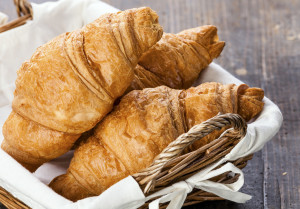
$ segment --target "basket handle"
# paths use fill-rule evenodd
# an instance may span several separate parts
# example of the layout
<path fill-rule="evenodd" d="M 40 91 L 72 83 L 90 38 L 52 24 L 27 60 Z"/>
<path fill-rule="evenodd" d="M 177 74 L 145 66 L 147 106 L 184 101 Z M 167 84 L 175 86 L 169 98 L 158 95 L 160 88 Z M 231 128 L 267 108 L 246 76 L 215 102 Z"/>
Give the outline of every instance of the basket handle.
<path fill-rule="evenodd" d="M 33 15 L 33 12 L 31 4 L 26 0 L 14 0 L 14 5 L 15 3 L 17 13 L 19 17 L 19 18 L 1 26 L 0 27 L 0 33 L 14 28 L 25 24 L 27 21 L 28 20 L 32 19 Z"/>
<path fill-rule="evenodd" d="M 215 130 L 220 130 L 224 127 L 229 126 L 233 127 L 234 130 L 229 134 L 233 133 L 236 138 L 241 138 L 245 136 L 247 129 L 247 124 L 243 118 L 239 115 L 229 113 L 227 114 L 218 115 L 206 121 L 191 128 L 188 132 L 181 135 L 174 141 L 169 144 L 154 160 L 152 164 L 147 168 L 138 173 L 133 175 L 134 178 L 143 184 L 151 179 L 155 179 L 156 177 L 167 163 L 181 154 L 184 149 L 188 146 L 192 144 L 196 141 L 206 136 Z"/>

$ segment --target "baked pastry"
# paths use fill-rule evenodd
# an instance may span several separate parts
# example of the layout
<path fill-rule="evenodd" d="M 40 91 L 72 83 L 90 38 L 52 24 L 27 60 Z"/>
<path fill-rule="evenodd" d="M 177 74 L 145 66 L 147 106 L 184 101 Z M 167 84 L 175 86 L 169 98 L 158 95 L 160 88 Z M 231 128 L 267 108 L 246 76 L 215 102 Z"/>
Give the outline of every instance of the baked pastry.
<path fill-rule="evenodd" d="M 191 87 L 192 85 L 199 76 L 200 72 L 210 64 L 214 58 L 217 58 L 221 53 L 225 45 L 225 42 L 219 40 L 216 27 L 212 25 L 208 25 L 185 30 L 177 34 L 164 33 L 161 39 L 153 47 L 143 54 L 139 61 L 137 66 L 134 71 L 135 76 L 127 92 L 134 89 L 153 88 L 162 85 L 177 89 L 185 89 Z"/>
<path fill-rule="evenodd" d="M 74 156 L 66 174 L 56 177 L 49 185 L 53 190 L 65 197 L 73 201 L 92 196 L 99 195 L 109 187 L 120 180 L 149 166 L 153 160 L 166 146 L 180 135 L 188 131 L 191 127 L 212 117 L 220 113 L 237 113 L 247 120 L 254 117 L 261 112 L 263 105 L 262 99 L 264 94 L 263 90 L 258 88 L 250 88 L 245 84 L 238 86 L 233 84 L 227 85 L 223 85 L 219 83 L 205 83 L 187 90 L 175 90 L 164 86 L 133 91 L 123 97 L 120 103 L 114 109 L 96 128 L 93 136 L 82 142 L 79 147 L 75 150 Z M 215 137 L 210 135 L 210 138 L 206 138 L 206 143 Z M 221 134 L 215 132 L 211 135 L 216 135 Z"/>
<path fill-rule="evenodd" d="M 12 106 L 13 110 L 3 126 L 4 141 L 0 147 L 29 170 L 34 171 L 42 164 L 67 152 L 82 133 L 91 129 L 112 109 L 114 101 L 123 94 L 130 84 L 133 78 L 133 71 L 141 55 L 157 42 L 162 36 L 162 29 L 158 22 L 158 15 L 149 8 L 144 7 L 111 14 L 106 14 L 79 30 L 62 34 L 44 45 L 38 48 L 29 61 L 24 62 L 18 73 Z"/>
<path fill-rule="evenodd" d="M 143 54 L 139 61 L 138 65 L 134 69 L 134 78 L 130 85 L 126 91 L 127 93 L 135 89 L 152 88 L 164 85 L 176 89 L 185 89 L 191 87 L 203 69 L 207 67 L 211 63 L 213 59 L 218 57 L 221 53 L 225 45 L 225 42 L 219 40 L 216 27 L 212 25 L 206 25 L 182 31 L 178 34 L 164 33 L 161 39 L 156 44 Z M 76 148 L 81 141 L 85 140 L 87 136 L 92 134 L 94 130 L 91 130 L 87 133 L 86 133 L 77 140 L 73 148 Z"/>

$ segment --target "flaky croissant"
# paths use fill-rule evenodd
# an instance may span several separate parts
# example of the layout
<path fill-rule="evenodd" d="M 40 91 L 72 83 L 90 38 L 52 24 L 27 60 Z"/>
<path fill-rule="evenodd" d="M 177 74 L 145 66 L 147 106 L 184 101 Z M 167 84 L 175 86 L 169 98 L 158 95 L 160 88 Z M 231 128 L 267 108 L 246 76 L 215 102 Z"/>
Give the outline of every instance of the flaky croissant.
<path fill-rule="evenodd" d="M 42 164 L 67 152 L 80 135 L 94 127 L 112 108 L 115 99 L 122 95 L 128 87 L 133 79 L 134 69 L 141 55 L 159 40 L 162 35 L 162 29 L 158 22 L 158 15 L 149 8 L 138 8 L 112 14 L 106 14 L 79 30 L 63 34 L 55 38 L 46 44 L 38 48 L 29 61 L 24 62 L 18 73 L 12 106 L 13 110 L 3 126 L 4 141 L 0 147 L 31 171 L 35 170 Z"/>
<path fill-rule="evenodd" d="M 186 90 L 175 90 L 164 86 L 133 91 L 123 97 L 120 103 L 96 128 L 94 134 L 85 141 L 76 149 L 69 168 L 66 174 L 57 177 L 50 183 L 50 187 L 55 191 L 70 200 L 75 201 L 86 197 L 98 195 L 116 182 L 149 166 L 153 160 L 166 146 L 180 135 L 186 132 L 194 125 L 202 122 L 220 113 L 238 113 L 247 120 L 254 117 L 261 112 L 263 105 L 262 99 L 264 94 L 262 89 L 256 88 L 250 88 L 246 85 L 237 86 L 233 84 L 229 85 L 224 85 L 217 83 L 205 83 L 197 87 Z"/>
<path fill-rule="evenodd" d="M 222 51 L 226 43 L 219 40 L 216 27 L 212 25 L 207 25 L 199 27 L 185 30 L 177 34 L 164 33 L 160 41 L 156 43 L 153 47 L 143 54 L 139 61 L 137 66 L 134 71 L 135 76 L 127 92 L 134 89 L 153 88 L 162 85 L 177 89 L 185 89 L 190 87 L 198 77 L 201 71 L 211 63 L 213 59 L 218 57 Z"/>
<path fill-rule="evenodd" d="M 134 78 L 129 87 L 126 91 L 127 93 L 133 90 L 139 90 L 145 88 L 152 88 L 164 85 L 176 89 L 185 89 L 191 87 L 203 69 L 207 67 L 211 63 L 213 59 L 218 57 L 221 53 L 226 43 L 219 40 L 216 27 L 212 25 L 206 25 L 182 31 L 178 34 L 164 33 L 161 39 L 156 44 L 143 54 L 134 70 Z M 79 140 L 77 140 L 74 147 L 76 147 L 94 131 L 92 130 L 87 133 L 81 136 Z"/>
<path fill-rule="evenodd" d="M 226 43 L 219 40 L 216 27 L 212 25 L 202 26 L 185 30 L 177 34 L 164 33 L 161 39 L 156 44 L 143 54 L 134 70 L 134 78 L 130 85 L 126 91 L 127 93 L 133 90 L 139 90 L 145 88 L 152 88 L 164 85 L 176 89 L 185 89 L 191 87 L 203 69 L 207 67 L 211 63 L 213 59 L 218 57 L 221 53 Z M 87 133 L 81 136 L 79 140 L 77 140 L 74 147 L 76 147 L 94 131 L 92 130 Z"/>

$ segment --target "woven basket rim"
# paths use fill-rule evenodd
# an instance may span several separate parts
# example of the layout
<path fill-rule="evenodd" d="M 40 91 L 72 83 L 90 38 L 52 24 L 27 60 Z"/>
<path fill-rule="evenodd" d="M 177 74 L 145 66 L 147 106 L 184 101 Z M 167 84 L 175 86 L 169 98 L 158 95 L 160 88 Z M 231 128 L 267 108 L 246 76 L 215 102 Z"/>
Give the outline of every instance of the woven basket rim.
<path fill-rule="evenodd" d="M 13 0 L 16 7 L 16 11 L 18 15 L 18 18 L 9 22 L 5 24 L 0 26 L 0 33 L 3 32 L 10 30 L 19 26 L 24 25 L 27 21 L 32 19 L 33 17 L 33 12 L 31 4 L 26 0 Z"/>
<path fill-rule="evenodd" d="M 136 179 L 136 180 L 144 189 L 145 194 L 149 193 L 158 183 L 156 178 L 161 178 L 161 172 L 168 163 L 172 160 L 174 165 L 176 159 L 182 163 L 177 166 L 177 174 L 180 173 L 180 165 L 182 170 L 185 167 L 181 164 L 185 164 L 191 171 L 198 164 L 190 165 L 202 153 L 208 154 L 215 159 L 210 163 L 206 163 L 205 166 L 214 162 L 215 162 L 226 154 L 229 153 L 234 146 L 230 147 L 233 141 L 228 139 L 235 139 L 237 143 L 246 134 L 247 124 L 243 118 L 237 114 L 228 113 L 226 114 L 218 115 L 203 122 L 191 128 L 188 132 L 181 135 L 175 140 L 168 145 L 159 155 L 155 157 L 152 164 L 147 168 L 132 176 Z M 184 159 L 181 159 L 180 155 L 185 149 L 187 147 L 191 145 L 196 141 L 208 135 L 216 130 L 220 130 L 224 127 L 228 127 L 229 126 L 233 127 L 233 130 L 228 129 L 217 139 L 216 139 L 204 146 L 192 152 L 187 153 Z M 214 151 L 219 148 L 222 153 Z M 170 170 L 167 174 L 170 175 Z M 220 156 L 213 156 L 218 154 Z"/>
<path fill-rule="evenodd" d="M 186 133 L 180 136 L 166 147 L 153 161 L 152 165 L 136 174 L 132 175 L 134 179 L 138 182 L 145 195 L 153 193 L 170 185 L 171 184 L 184 180 L 205 167 L 218 161 L 233 149 L 240 140 L 246 133 L 247 125 L 243 118 L 237 114 L 227 113 L 229 114 L 218 115 L 200 124 L 194 126 Z M 224 127 L 230 128 L 229 126 L 233 127 L 232 129 L 228 129 L 218 138 L 197 150 L 180 155 L 185 148 L 197 140 L 199 140 L 215 130 L 220 130 Z M 190 193 L 189 193 L 184 206 L 196 204 L 200 202 L 212 200 L 224 200 L 222 198 L 210 193 L 200 190 L 194 190 Z M 7 207 L 14 209 L 29 208 L 26 204 L 14 197 L 0 186 L 0 202 Z M 212 180 L 221 183 L 233 183 L 238 179 L 238 175 L 232 176 L 228 176 L 228 172 L 211 179 Z M 232 162 L 237 167 L 241 169 L 245 167 L 247 163 L 252 157 L 252 155 L 244 157 Z M 161 208 L 165 208 L 167 206 L 162 204 Z M 147 207 L 148 203 L 145 203 L 143 207 Z"/>

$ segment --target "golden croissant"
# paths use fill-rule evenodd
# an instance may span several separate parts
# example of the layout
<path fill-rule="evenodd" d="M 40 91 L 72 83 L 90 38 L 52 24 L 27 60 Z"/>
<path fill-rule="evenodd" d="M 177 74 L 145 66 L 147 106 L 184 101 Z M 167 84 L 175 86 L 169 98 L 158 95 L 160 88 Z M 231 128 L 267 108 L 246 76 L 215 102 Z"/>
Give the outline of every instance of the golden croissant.
<path fill-rule="evenodd" d="M 199 76 L 202 70 L 210 64 L 214 58 L 217 58 L 221 53 L 226 43 L 218 40 L 217 29 L 214 25 L 206 25 L 182 31 L 178 34 L 164 33 L 161 39 L 156 44 L 143 54 L 134 70 L 134 78 L 126 92 L 136 89 L 151 88 L 163 85 L 177 89 L 185 89 L 191 87 L 191 86 Z M 80 139 L 76 141 L 75 148 L 83 140 L 85 140 L 90 134 L 91 136 L 93 129 L 80 137 Z"/>
<path fill-rule="evenodd" d="M 29 61 L 24 62 L 18 73 L 12 106 L 13 110 L 3 126 L 4 141 L 0 147 L 31 171 L 35 170 L 42 164 L 67 152 L 82 133 L 91 129 L 112 109 L 115 99 L 121 96 L 129 86 L 134 76 L 134 68 L 142 54 L 157 42 L 162 37 L 162 29 L 158 22 L 158 15 L 149 8 L 138 8 L 112 14 L 106 14 L 79 30 L 63 34 L 55 38 L 46 44 L 38 48 Z"/>
<path fill-rule="evenodd" d="M 222 51 L 226 43 L 219 40 L 216 27 L 211 25 L 207 25 L 199 27 L 185 30 L 177 34 L 164 33 L 161 39 L 149 50 L 143 54 L 134 70 L 134 78 L 127 92 L 134 89 L 153 88 L 162 85 L 177 89 L 185 89 L 190 87 L 198 77 L 201 71 L 211 63 L 213 59 L 218 57 Z"/>
<path fill-rule="evenodd" d="M 263 90 L 259 88 L 250 88 L 245 84 L 238 86 L 232 84 L 228 85 L 224 85 L 217 83 L 205 83 L 187 90 L 175 90 L 164 86 L 132 91 L 121 99 L 119 105 L 115 106 L 114 110 L 101 121 L 95 130 L 94 135 L 83 141 L 75 151 L 74 156 L 68 169 L 66 174 L 56 177 L 49 185 L 53 190 L 65 197 L 73 201 L 100 194 L 112 185 L 122 179 L 128 176 L 136 173 L 149 166 L 153 160 L 166 146 L 180 135 L 188 131 L 191 127 L 212 117 L 220 113 L 237 113 L 247 120 L 251 119 L 261 112 L 263 105 L 262 101 L 264 94 Z M 206 138 L 206 143 L 215 136 L 209 136 L 212 138 Z"/>

